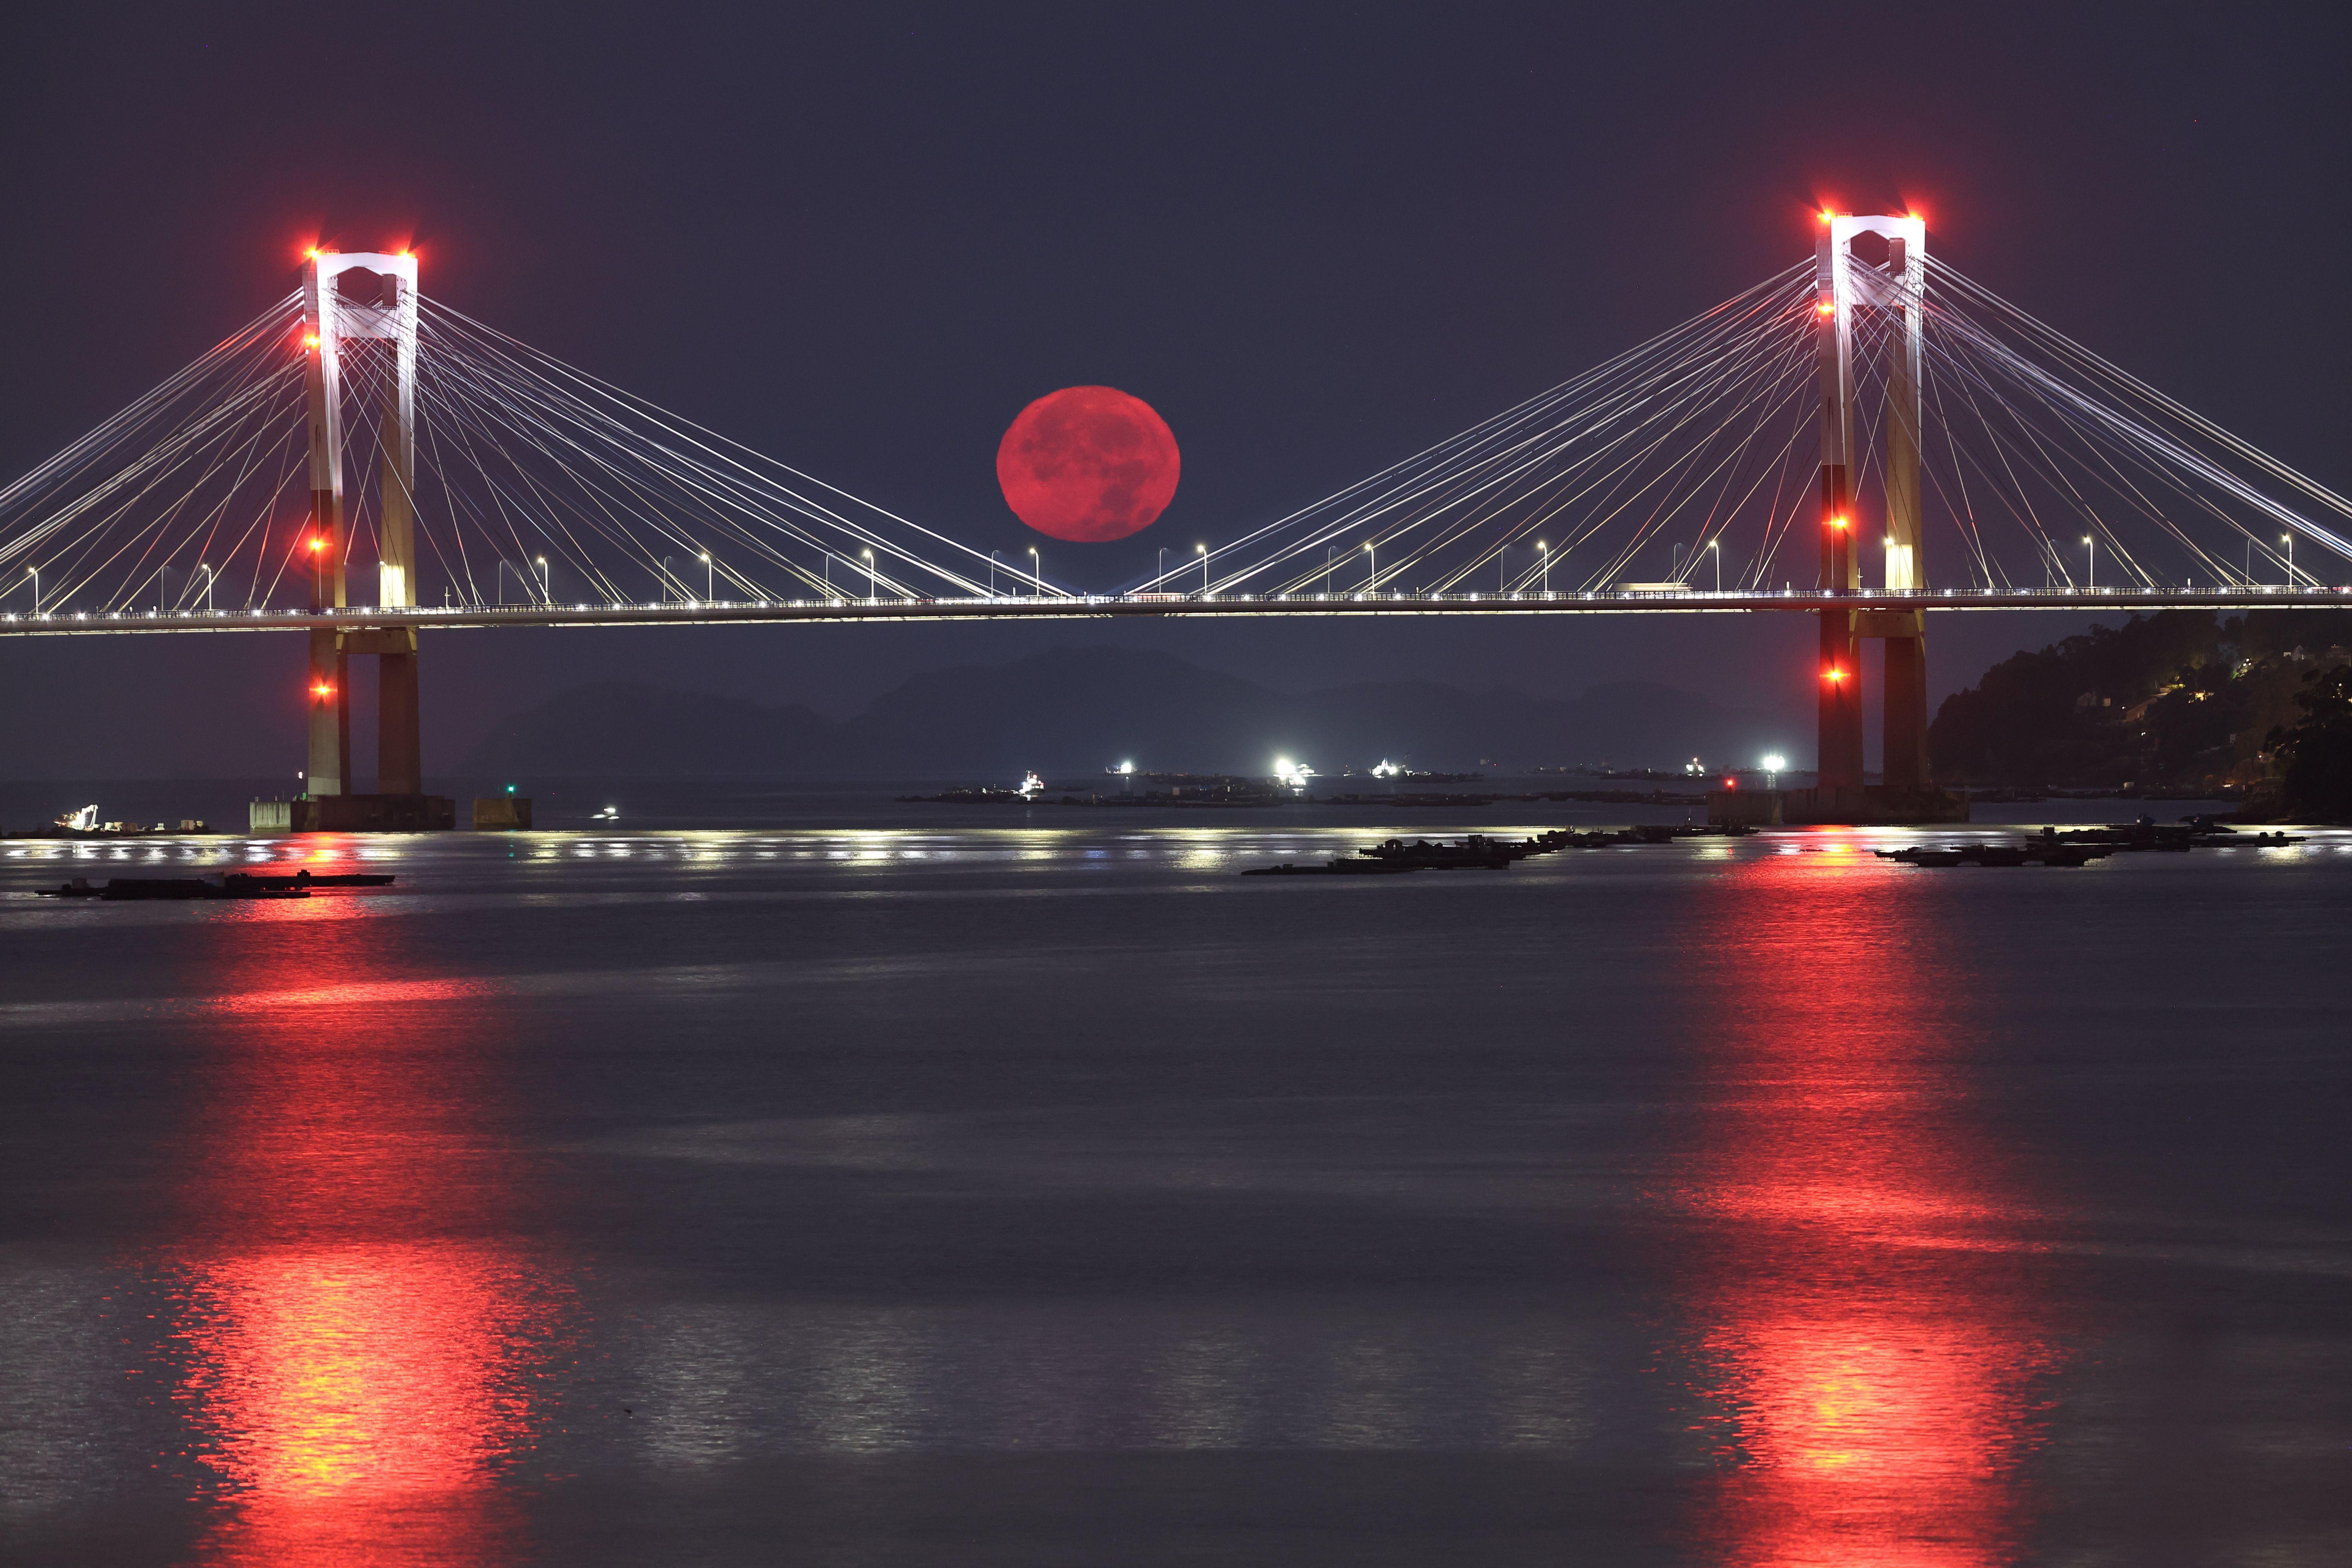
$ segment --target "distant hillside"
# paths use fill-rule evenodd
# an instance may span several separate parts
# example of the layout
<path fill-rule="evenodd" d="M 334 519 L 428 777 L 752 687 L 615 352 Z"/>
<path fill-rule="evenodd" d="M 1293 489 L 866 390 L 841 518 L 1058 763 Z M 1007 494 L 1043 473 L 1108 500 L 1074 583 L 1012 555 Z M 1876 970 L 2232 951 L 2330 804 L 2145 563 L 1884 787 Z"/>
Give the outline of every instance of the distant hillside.
<path fill-rule="evenodd" d="M 704 776 L 1004 774 L 1025 768 L 1087 773 L 1124 759 L 1148 769 L 1264 773 L 1276 755 L 1295 755 L 1328 772 L 1387 757 L 1430 768 L 1472 768 L 1489 759 L 1513 766 L 1608 761 L 1622 765 L 1666 765 L 1690 756 L 1743 756 L 1790 739 L 1762 720 L 1672 688 L 1641 681 L 1601 684 L 1571 700 L 1540 699 L 1501 687 L 1477 691 L 1429 682 L 1373 682 L 1291 695 L 1157 652 L 1062 647 L 1005 665 L 953 668 L 912 678 L 848 721 L 832 721 L 799 705 L 776 707 L 622 681 L 583 686 L 501 721 L 459 766 L 467 774 Z"/>
<path fill-rule="evenodd" d="M 2118 628 L 2105 626 L 1994 665 L 1977 686 L 1947 698 L 1930 728 L 1929 745 L 1935 774 L 1946 782 L 2089 787 L 2124 784 L 2198 787 L 2251 784 L 2270 771 L 2263 752 L 2270 731 L 2302 717 L 2292 698 L 2315 666 L 2344 661 L 2352 640 L 2352 610 L 2262 610 L 2221 620 L 2210 612 L 2182 610 L 2134 617 Z"/>

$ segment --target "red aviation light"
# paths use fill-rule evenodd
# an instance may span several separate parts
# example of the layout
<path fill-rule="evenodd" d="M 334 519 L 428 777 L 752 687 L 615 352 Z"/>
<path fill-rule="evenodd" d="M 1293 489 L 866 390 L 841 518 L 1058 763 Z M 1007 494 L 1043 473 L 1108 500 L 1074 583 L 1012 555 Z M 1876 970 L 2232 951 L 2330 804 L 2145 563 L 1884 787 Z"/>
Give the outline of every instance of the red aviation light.
<path fill-rule="evenodd" d="M 1845 678 L 1845 671 L 1832 663 L 1825 670 L 1823 678 L 1833 685 L 1842 682 Z"/>
<path fill-rule="evenodd" d="M 321 537 L 314 536 L 308 541 L 308 548 L 314 553 L 320 552 L 325 548 L 325 542 Z"/>
<path fill-rule="evenodd" d="M 1834 516 L 1830 521 L 1830 526 L 1840 531 L 1845 530 L 1848 526 L 1848 521 L 1843 516 Z"/>
<path fill-rule="evenodd" d="M 320 346 L 320 336 L 316 333 L 306 333 L 303 339 L 303 344 L 306 349 L 315 350 Z"/>
<path fill-rule="evenodd" d="M 1816 310 L 1817 315 L 1827 317 L 1833 315 L 1835 309 L 1833 302 L 1826 300 L 1817 303 Z"/>
<path fill-rule="evenodd" d="M 311 689 L 314 696 L 322 699 L 331 696 L 333 689 L 330 684 L 323 682 L 315 683 Z"/>

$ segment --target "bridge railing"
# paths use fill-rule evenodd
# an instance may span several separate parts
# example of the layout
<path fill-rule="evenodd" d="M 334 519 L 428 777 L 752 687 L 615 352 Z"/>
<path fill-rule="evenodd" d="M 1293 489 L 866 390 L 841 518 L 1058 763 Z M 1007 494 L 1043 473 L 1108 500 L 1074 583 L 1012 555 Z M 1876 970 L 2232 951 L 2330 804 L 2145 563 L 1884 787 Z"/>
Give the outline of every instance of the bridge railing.
<path fill-rule="evenodd" d="M 0 612 L 0 631 L 196 630 L 301 625 L 534 626 L 617 617 L 633 624 L 688 624 L 772 615 L 791 618 L 944 616 L 1015 618 L 1040 611 L 1184 616 L 1215 611 L 1423 613 L 1503 607 L 1758 611 L 1783 605 L 1801 612 L 1833 605 L 2027 608 L 2158 607 L 2164 605 L 2239 607 L 2352 602 L 2352 584 L 2231 584 L 2207 586 L 2145 585 L 1929 588 L 1915 591 L 1784 589 L 1412 591 L 1371 589 L 1326 593 L 1027 595 L 919 597 L 835 595 L 830 598 L 543 603 L 528 605 L 352 605 L 319 609 L 298 605 L 115 611 L 54 609 Z"/>

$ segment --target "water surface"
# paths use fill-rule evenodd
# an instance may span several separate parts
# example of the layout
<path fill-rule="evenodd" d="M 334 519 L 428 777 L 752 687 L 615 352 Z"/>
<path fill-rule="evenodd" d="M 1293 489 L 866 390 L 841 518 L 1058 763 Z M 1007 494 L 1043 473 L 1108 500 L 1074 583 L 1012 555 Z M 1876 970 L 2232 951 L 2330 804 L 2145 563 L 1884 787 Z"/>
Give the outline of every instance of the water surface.
<path fill-rule="evenodd" d="M 1391 832 L 1548 825 L 1563 807 L 1436 816 L 950 812 L 782 804 L 764 829 L 169 842 L 120 850 L 9 841 L 2 857 L 0 1514 L 12 1562 L 1612 1563 L 2310 1563 L 2352 1559 L 2352 1079 L 2336 955 L 2352 932 L 2352 836 L 2319 833 L 2296 848 L 2118 857 L 2085 869 L 1912 870 L 1866 852 L 1917 835 L 1814 832 L 1565 855 L 1489 872 L 1339 880 L 1240 879 L 1241 866 L 1328 855 Z M 20 896 L 61 877 L 297 858 L 396 871 L 395 889 L 284 903 L 72 906 Z"/>

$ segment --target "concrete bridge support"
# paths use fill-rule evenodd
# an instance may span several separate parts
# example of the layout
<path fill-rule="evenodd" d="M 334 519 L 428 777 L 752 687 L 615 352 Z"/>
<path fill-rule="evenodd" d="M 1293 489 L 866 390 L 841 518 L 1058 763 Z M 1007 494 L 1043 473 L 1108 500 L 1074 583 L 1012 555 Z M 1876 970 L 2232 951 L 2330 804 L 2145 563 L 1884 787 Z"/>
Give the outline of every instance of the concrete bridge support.
<path fill-rule="evenodd" d="M 378 340 L 391 358 L 382 409 L 377 518 L 378 589 L 375 603 L 390 614 L 378 625 L 310 632 L 309 795 L 321 796 L 352 794 L 348 667 L 353 654 L 378 659 L 378 795 L 419 796 L 423 784 L 416 627 L 396 615 L 416 604 L 414 519 L 417 269 L 415 257 L 313 251 L 304 269 L 305 339 L 310 432 L 311 518 L 301 548 L 310 558 L 313 609 L 347 607 L 341 367 L 346 342 Z M 355 297 L 341 288 L 343 275 L 356 268 L 376 279 L 375 286 Z"/>
<path fill-rule="evenodd" d="M 1921 505 L 1922 350 L 1925 227 L 1917 217 L 1825 216 L 1817 253 L 1816 328 L 1822 395 L 1822 588 L 1832 593 L 1858 592 L 1860 518 L 1853 489 L 1853 334 L 1855 311 L 1865 307 L 1882 312 L 1888 323 L 1883 533 L 1885 585 L 1889 592 L 1914 593 L 1925 590 Z M 1874 637 L 1885 641 L 1882 777 L 1888 795 L 1925 796 L 1932 792 L 1927 752 L 1927 726 L 1924 616 L 1920 612 L 1821 612 L 1819 778 L 1822 791 L 1860 790 L 1864 783 L 1863 715 L 1859 690 L 1861 642 Z M 1853 241 L 1870 236 L 1872 255 L 1858 254 Z"/>

